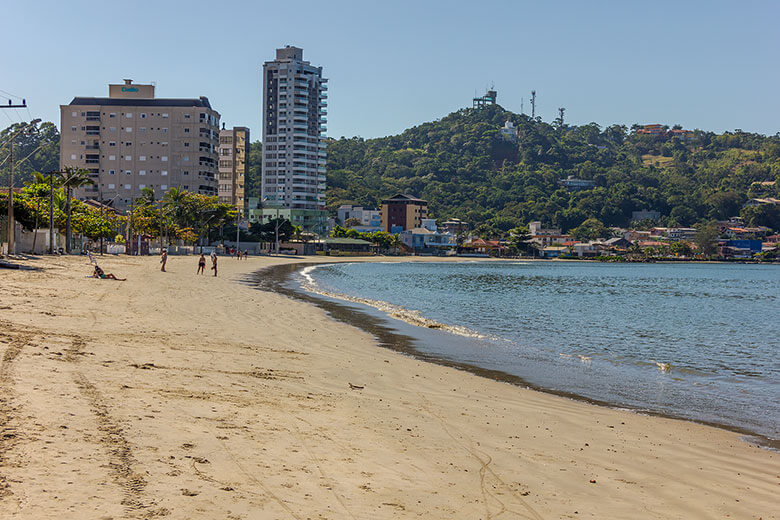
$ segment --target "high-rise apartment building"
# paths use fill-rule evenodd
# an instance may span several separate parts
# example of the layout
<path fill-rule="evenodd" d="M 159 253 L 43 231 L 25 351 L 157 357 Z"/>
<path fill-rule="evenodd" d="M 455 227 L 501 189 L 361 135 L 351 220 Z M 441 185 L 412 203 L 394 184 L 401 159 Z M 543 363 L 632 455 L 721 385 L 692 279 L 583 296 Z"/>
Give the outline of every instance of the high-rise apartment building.
<path fill-rule="evenodd" d="M 313 66 L 307 61 L 303 61 L 303 49 L 288 46 L 276 50 L 276 59 L 263 64 L 263 143 L 262 182 L 263 219 L 271 219 L 279 215 L 290 219 L 293 224 L 302 226 L 305 230 L 321 234 L 327 232 L 327 214 L 325 210 L 326 160 L 325 128 L 327 108 L 327 79 L 322 77 L 322 68 Z"/>
<path fill-rule="evenodd" d="M 248 149 L 250 141 L 249 137 L 250 133 L 247 127 L 235 127 L 227 130 L 223 127 L 219 134 L 219 168 L 218 191 L 219 201 L 236 206 L 240 216 L 246 216 L 245 181 L 247 171 Z"/>
<path fill-rule="evenodd" d="M 132 199 L 138 198 L 144 188 L 153 188 L 156 198 L 160 198 L 171 186 L 202 194 L 217 195 L 217 152 L 220 114 L 212 109 L 207 98 L 187 99 L 155 98 L 155 85 L 135 84 L 129 79 L 122 84 L 110 84 L 108 98 L 76 97 L 67 105 L 61 105 L 60 168 L 75 167 L 89 170 L 95 185 L 76 190 L 76 197 L 111 202 L 116 209 L 123 210 L 129 207 Z"/>

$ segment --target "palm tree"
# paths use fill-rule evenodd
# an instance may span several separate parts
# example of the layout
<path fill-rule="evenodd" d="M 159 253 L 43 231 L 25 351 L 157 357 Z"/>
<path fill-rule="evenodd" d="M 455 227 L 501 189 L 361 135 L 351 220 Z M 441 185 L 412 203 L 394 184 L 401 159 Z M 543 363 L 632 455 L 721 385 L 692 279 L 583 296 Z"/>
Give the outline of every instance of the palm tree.
<path fill-rule="evenodd" d="M 162 198 L 166 212 L 174 224 L 180 227 L 188 227 L 188 222 L 185 222 L 185 201 L 188 195 L 187 191 L 177 187 L 171 187 Z"/>
<path fill-rule="evenodd" d="M 296 241 L 300 242 L 302 239 L 303 232 L 303 228 L 299 225 L 294 225 L 293 228 L 293 237 L 294 237 Z"/>
<path fill-rule="evenodd" d="M 90 177 L 90 173 L 88 170 L 71 167 L 65 167 L 62 174 L 64 178 L 62 184 L 66 190 L 66 253 L 70 254 L 71 250 L 71 194 L 73 189 L 88 185 L 93 185 L 94 181 Z"/>

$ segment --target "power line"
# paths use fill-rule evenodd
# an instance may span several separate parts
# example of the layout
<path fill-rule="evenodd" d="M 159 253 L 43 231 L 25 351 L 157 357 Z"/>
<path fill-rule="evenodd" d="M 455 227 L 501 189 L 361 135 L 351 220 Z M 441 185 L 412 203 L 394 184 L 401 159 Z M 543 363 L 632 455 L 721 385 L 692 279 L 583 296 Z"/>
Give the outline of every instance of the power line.
<path fill-rule="evenodd" d="M 17 96 L 1 89 L 0 88 L 0 93 L 2 93 L 14 98 L 19 99 L 24 99 L 20 96 Z"/>

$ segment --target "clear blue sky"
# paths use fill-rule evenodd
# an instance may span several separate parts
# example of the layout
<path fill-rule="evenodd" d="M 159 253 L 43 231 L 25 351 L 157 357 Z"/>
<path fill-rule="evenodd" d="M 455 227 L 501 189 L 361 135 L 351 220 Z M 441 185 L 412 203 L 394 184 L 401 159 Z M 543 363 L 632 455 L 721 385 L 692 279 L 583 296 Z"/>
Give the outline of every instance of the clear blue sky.
<path fill-rule="evenodd" d="M 330 81 L 328 135 L 373 137 L 393 134 L 471 104 L 472 96 L 494 83 L 501 106 L 519 113 L 523 97 L 530 113 L 529 91 L 537 90 L 537 113 L 548 122 L 557 116 L 557 107 L 565 106 L 568 123 L 681 123 L 684 127 L 718 131 L 740 129 L 768 134 L 780 132 L 780 2 L 774 1 L 506 1 L 351 1 L 237 2 L 145 0 L 115 1 L 40 1 L 3 4 L 0 38 L 0 89 L 27 98 L 31 115 L 59 123 L 59 105 L 68 103 L 74 96 L 107 96 L 107 84 L 131 77 L 138 83 L 156 81 L 158 97 L 208 97 L 228 125 L 249 125 L 254 140 L 260 139 L 260 72 L 263 61 L 273 59 L 275 48 L 290 44 L 304 48 L 304 58 L 321 67 Z M 25 110 L 0 117 L 0 127 L 9 124 L 9 118 L 29 118 Z"/>

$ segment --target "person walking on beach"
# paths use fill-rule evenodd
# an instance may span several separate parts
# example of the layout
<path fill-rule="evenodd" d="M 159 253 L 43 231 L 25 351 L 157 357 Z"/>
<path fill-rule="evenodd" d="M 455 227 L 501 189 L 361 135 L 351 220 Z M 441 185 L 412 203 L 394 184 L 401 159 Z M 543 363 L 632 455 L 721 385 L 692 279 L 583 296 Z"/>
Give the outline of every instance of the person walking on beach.
<path fill-rule="evenodd" d="M 211 255 L 212 264 L 213 264 L 211 269 L 214 271 L 214 277 L 217 277 L 217 257 L 216 252 L 212 252 Z"/>
<path fill-rule="evenodd" d="M 161 254 L 161 262 L 160 260 L 161 266 L 161 271 L 164 272 L 166 271 L 165 266 L 166 268 L 167 258 L 168 256 L 167 249 L 163 248 Z"/>
<path fill-rule="evenodd" d="M 205 274 L 205 269 L 206 261 L 205 257 L 203 253 L 201 253 L 199 258 L 197 274 Z"/>

